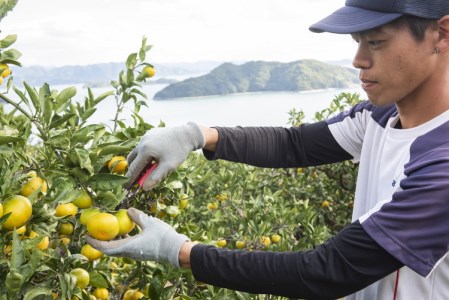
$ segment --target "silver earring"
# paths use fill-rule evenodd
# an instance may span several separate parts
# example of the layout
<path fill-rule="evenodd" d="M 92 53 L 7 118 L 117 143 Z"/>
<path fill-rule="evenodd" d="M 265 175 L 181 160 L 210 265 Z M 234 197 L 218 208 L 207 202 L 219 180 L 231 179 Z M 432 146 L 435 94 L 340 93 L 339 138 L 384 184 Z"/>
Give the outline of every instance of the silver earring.
<path fill-rule="evenodd" d="M 435 47 L 433 51 L 434 54 L 436 54 L 440 53 L 440 49 L 437 47 Z"/>

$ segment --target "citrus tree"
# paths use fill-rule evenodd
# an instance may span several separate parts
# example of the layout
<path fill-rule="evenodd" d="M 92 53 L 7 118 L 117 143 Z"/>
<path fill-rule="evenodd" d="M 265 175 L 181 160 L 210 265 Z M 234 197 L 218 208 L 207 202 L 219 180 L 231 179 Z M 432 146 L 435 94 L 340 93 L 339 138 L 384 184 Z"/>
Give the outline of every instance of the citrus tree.
<path fill-rule="evenodd" d="M 128 218 L 126 206 L 136 207 L 171 224 L 176 230 L 199 242 L 232 249 L 275 251 L 293 251 L 311 249 L 342 228 L 349 221 L 357 166 L 347 162 L 330 166 L 302 169 L 264 169 L 221 161 L 207 162 L 203 156 L 195 152 L 174 172 L 153 190 L 140 193 L 124 206 L 122 202 L 127 191 L 123 186 L 127 167 L 126 157 L 145 132 L 155 127 L 139 115 L 140 108 L 146 105 L 143 83 L 156 74 L 153 65 L 146 60 L 151 47 L 143 37 L 140 49 L 128 56 L 116 80 L 111 81 L 110 91 L 96 96 L 89 87 L 83 100 L 77 101 L 75 97 L 78 91 L 72 86 L 57 91 L 48 84 L 36 87 L 23 82 L 20 87 L 15 85 L 10 65 L 20 66 L 20 52 L 12 48 L 16 35 L 7 35 L 0 40 L 0 66 L 1 86 L 0 97 L 8 106 L 0 105 L 0 250 L 0 299 L 259 299 L 281 299 L 281 297 L 248 294 L 215 287 L 195 281 L 190 271 L 176 269 L 167 264 L 134 261 L 129 259 L 109 257 L 86 244 L 84 237 L 88 234 L 106 240 L 138 233 L 140 229 Z M 316 119 L 321 120 L 359 101 L 358 95 L 342 94 L 336 97 L 329 108 L 317 113 Z M 117 107 L 111 125 L 95 123 L 94 115 L 101 102 Z M 299 126 L 304 116 L 302 111 L 291 110 L 289 124 Z M 0 18 L 14 7 L 16 1 L 2 0 L 0 4 Z M 121 118 L 125 108 L 132 110 L 130 125 Z"/>

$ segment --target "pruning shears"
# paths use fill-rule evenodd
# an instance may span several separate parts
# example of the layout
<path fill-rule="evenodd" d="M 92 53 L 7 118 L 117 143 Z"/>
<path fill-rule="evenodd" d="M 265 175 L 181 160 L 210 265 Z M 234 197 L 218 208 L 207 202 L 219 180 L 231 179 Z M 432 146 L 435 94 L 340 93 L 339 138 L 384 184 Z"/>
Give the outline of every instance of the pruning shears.
<path fill-rule="evenodd" d="M 143 184 L 146 179 L 153 171 L 157 166 L 157 162 L 152 162 L 149 167 L 137 181 L 129 188 L 127 193 L 125 197 L 119 205 L 118 208 L 128 207 L 131 200 L 133 198 L 142 190 L 143 186 Z"/>

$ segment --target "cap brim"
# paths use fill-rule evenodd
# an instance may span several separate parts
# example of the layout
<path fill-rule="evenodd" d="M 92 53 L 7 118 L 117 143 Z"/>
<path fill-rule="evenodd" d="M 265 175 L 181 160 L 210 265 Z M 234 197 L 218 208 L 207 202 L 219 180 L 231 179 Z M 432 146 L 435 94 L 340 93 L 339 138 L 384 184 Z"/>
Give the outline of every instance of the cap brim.
<path fill-rule="evenodd" d="M 339 9 L 327 17 L 309 27 L 309 30 L 317 33 L 326 32 L 343 34 L 354 33 L 369 30 L 381 26 L 394 20 L 403 15 L 400 13 L 388 13 L 368 10 L 350 6 L 346 6 Z"/>

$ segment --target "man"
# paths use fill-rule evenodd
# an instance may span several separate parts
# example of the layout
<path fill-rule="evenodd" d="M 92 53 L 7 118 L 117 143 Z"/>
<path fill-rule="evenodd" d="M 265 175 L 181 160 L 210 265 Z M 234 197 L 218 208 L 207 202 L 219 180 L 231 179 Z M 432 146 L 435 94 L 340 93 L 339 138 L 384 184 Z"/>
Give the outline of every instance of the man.
<path fill-rule="evenodd" d="M 360 81 L 370 100 L 354 106 L 351 110 L 324 122 L 303 125 L 296 128 L 213 128 L 199 127 L 193 123 L 178 127 L 152 130 L 145 135 L 129 157 L 130 165 L 129 175 L 131 183 L 152 159 L 158 160 L 159 165 L 145 183 L 146 190 L 153 187 L 182 162 L 191 150 L 202 148 L 207 159 L 224 159 L 265 167 L 298 167 L 331 163 L 350 159 L 360 162 L 352 223 L 335 236 L 312 251 L 294 253 L 248 252 L 225 250 L 190 242 L 188 238 L 175 232 L 170 226 L 135 209 L 130 209 L 130 214 L 143 230 L 141 234 L 121 241 L 103 242 L 87 239 L 93 246 L 107 254 L 170 262 L 176 266 L 191 268 L 195 279 L 218 286 L 255 293 L 266 293 L 301 298 L 328 299 L 349 295 L 347 299 L 449 299 L 449 260 L 446 256 L 449 246 L 449 4 L 442 0 L 347 0 L 344 7 L 309 28 L 313 31 L 351 34 L 359 46 L 352 65 L 360 70 Z"/>

